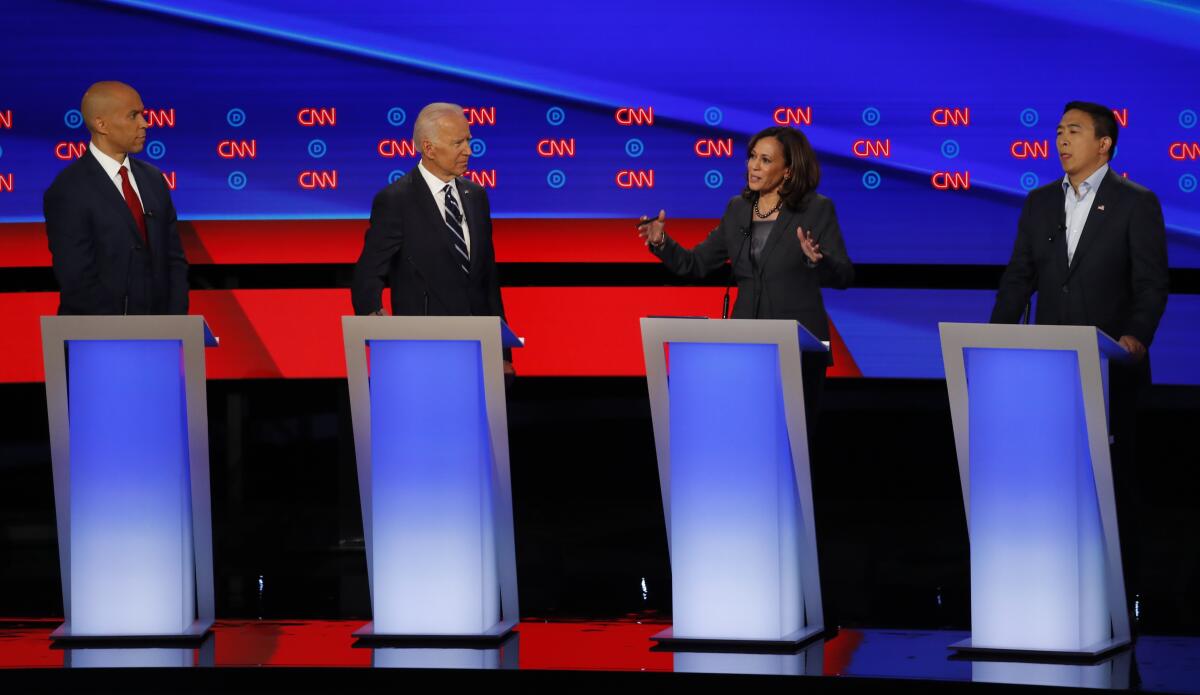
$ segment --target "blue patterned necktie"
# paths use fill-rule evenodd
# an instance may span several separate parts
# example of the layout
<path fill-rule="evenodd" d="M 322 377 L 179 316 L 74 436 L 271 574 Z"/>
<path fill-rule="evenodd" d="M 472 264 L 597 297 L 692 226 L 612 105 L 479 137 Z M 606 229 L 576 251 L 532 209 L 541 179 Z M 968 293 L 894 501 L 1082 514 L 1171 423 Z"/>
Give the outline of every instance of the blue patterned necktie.
<path fill-rule="evenodd" d="M 451 241 L 458 258 L 459 265 L 463 272 L 469 274 L 469 268 L 470 258 L 462 226 L 462 214 L 453 193 L 453 183 L 448 183 L 443 189 L 445 205 L 445 221 L 452 234 Z"/>

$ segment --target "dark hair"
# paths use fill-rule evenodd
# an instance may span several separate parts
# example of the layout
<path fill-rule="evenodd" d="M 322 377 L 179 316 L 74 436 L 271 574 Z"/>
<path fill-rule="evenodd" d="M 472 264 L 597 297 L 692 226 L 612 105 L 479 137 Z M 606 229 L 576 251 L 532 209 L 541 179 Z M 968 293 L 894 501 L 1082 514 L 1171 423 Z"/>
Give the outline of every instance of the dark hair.
<path fill-rule="evenodd" d="M 800 130 L 783 126 L 774 126 L 761 131 L 752 137 L 747 148 L 747 158 L 761 139 L 771 136 L 779 141 L 783 150 L 784 164 L 790 172 L 778 190 L 785 206 L 793 210 L 801 210 L 804 199 L 809 192 L 817 190 L 820 179 L 820 168 L 814 151 L 806 136 Z M 742 193 L 744 199 L 753 200 L 757 194 L 747 186 Z"/>
<path fill-rule="evenodd" d="M 1080 101 L 1071 101 L 1064 106 L 1063 113 L 1073 110 L 1079 110 L 1089 114 L 1093 121 L 1094 130 L 1097 139 L 1107 137 L 1111 138 L 1111 145 L 1107 155 L 1110 162 L 1115 155 L 1119 134 L 1119 126 L 1112 110 L 1100 104 Z"/>

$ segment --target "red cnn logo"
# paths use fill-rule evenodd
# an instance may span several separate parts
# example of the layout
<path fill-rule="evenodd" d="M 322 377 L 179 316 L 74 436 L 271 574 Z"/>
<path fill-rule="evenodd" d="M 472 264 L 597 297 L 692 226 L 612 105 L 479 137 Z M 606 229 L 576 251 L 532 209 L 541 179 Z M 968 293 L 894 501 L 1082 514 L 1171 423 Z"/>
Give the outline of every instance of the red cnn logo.
<path fill-rule="evenodd" d="M 733 157 L 733 139 L 729 138 L 720 140 L 716 140 L 708 138 L 702 138 L 697 140 L 694 146 L 694 151 L 696 155 L 703 158 L 722 157 Z"/>
<path fill-rule="evenodd" d="M 82 156 L 87 149 L 87 143 L 81 142 L 74 143 L 72 142 L 60 142 L 56 144 L 54 151 L 57 158 L 61 160 L 70 160 L 77 159 Z"/>
<path fill-rule="evenodd" d="M 464 173 L 464 176 L 476 184 L 486 188 L 495 188 L 497 175 L 495 168 L 490 170 L 483 170 L 479 171 L 469 170 Z"/>
<path fill-rule="evenodd" d="M 931 177 L 931 182 L 934 188 L 938 190 L 970 190 L 970 176 L 969 171 L 965 172 L 946 172 L 935 172 Z"/>
<path fill-rule="evenodd" d="M 1121 109 L 1113 109 L 1113 113 L 1114 117 L 1121 127 L 1128 127 L 1128 108 L 1123 108 Z"/>
<path fill-rule="evenodd" d="M 812 125 L 812 106 L 791 108 L 787 107 L 779 107 L 774 110 L 773 115 L 773 120 L 779 125 L 787 126 L 792 125 Z"/>
<path fill-rule="evenodd" d="M 462 109 L 469 125 L 494 125 L 496 122 L 496 107 L 487 107 L 479 108 L 470 107 Z"/>
<path fill-rule="evenodd" d="M 172 171 L 173 172 L 163 172 L 163 177 L 170 191 L 171 190 L 175 190 L 176 188 L 177 179 L 176 172 Z"/>
<path fill-rule="evenodd" d="M 1049 157 L 1048 140 L 1037 141 L 1017 140 L 1010 145 L 1010 153 L 1013 158 L 1018 159 L 1045 159 Z"/>
<path fill-rule="evenodd" d="M 332 171 L 304 171 L 299 174 L 298 179 L 298 183 L 300 187 L 307 190 L 322 189 L 337 189 L 337 170 Z"/>
<path fill-rule="evenodd" d="M 653 107 L 646 108 L 642 107 L 620 107 L 615 112 L 615 119 L 617 123 L 623 126 L 639 126 L 643 125 L 652 126 L 654 121 Z"/>
<path fill-rule="evenodd" d="M 336 108 L 316 108 L 306 107 L 299 110 L 297 116 L 297 120 L 299 124 L 306 127 L 327 126 L 336 126 Z"/>
<path fill-rule="evenodd" d="M 939 107 L 932 110 L 931 115 L 931 122 L 935 125 L 940 127 L 955 126 L 970 126 L 970 107 L 958 108 Z"/>
<path fill-rule="evenodd" d="M 890 139 L 877 140 L 858 139 L 852 145 L 852 152 L 856 157 L 863 158 L 890 158 Z"/>
<path fill-rule="evenodd" d="M 12 129 L 12 110 L 6 110 L 4 111 L 0 111 L 0 128 L 8 129 Z"/>
<path fill-rule="evenodd" d="M 175 127 L 175 122 L 176 116 L 175 109 L 145 109 L 143 113 L 149 127 Z"/>
<path fill-rule="evenodd" d="M 13 192 L 13 174 L 10 173 L 5 175 L 0 175 L 0 192 Z"/>
<path fill-rule="evenodd" d="M 547 158 L 552 157 L 574 157 L 576 152 L 576 142 L 574 138 L 568 139 L 542 139 L 537 142 L 536 149 L 539 156 Z"/>
<path fill-rule="evenodd" d="M 413 142 L 409 140 L 398 141 L 393 139 L 385 139 L 380 141 L 377 146 L 377 150 L 380 156 L 387 158 L 406 157 L 412 157 L 418 154 Z"/>
<path fill-rule="evenodd" d="M 1170 158 L 1177 161 L 1192 160 L 1200 159 L 1200 143 L 1194 142 L 1190 143 L 1180 142 L 1174 142 L 1170 144 L 1168 151 Z"/>
<path fill-rule="evenodd" d="M 648 171 L 640 170 L 622 170 L 617 172 L 615 179 L 617 186 L 623 189 L 642 188 L 654 188 L 654 169 Z"/>
<path fill-rule="evenodd" d="M 256 159 L 256 140 L 245 141 L 223 140 L 218 143 L 217 148 L 217 152 L 220 157 L 224 159 L 247 158 Z"/>

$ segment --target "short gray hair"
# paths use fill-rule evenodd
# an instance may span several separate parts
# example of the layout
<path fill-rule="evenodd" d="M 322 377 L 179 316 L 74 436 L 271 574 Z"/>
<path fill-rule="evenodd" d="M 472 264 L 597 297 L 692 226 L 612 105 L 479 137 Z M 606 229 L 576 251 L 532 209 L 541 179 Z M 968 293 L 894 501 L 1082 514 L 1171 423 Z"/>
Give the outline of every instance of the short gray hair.
<path fill-rule="evenodd" d="M 434 141 L 434 126 L 438 120 L 448 115 L 454 114 L 463 115 L 463 108 L 457 104 L 442 102 L 435 102 L 427 105 L 420 111 L 415 121 L 413 133 L 414 147 L 420 152 L 424 140 Z"/>

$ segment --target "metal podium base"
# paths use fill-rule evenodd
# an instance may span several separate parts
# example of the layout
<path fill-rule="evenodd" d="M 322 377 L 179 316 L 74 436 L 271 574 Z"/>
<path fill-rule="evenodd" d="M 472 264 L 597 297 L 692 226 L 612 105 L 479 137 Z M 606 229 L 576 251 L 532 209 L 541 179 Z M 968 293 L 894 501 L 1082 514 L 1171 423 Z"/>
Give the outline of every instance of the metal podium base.
<path fill-rule="evenodd" d="M 213 619 L 195 620 L 187 629 L 180 633 L 164 634 L 97 635 L 93 633 L 81 634 L 74 632 L 69 622 L 65 622 L 50 634 L 50 639 L 56 643 L 75 645 L 89 644 L 109 646 L 136 645 L 176 645 L 202 642 L 209 633 L 213 624 Z"/>
<path fill-rule="evenodd" d="M 1044 662 L 1090 662 L 1097 661 L 1115 652 L 1128 647 L 1132 641 L 1127 638 L 1114 638 L 1096 643 L 1079 650 L 1048 650 L 973 646 L 971 637 L 948 646 L 963 657 L 969 659 Z"/>
<path fill-rule="evenodd" d="M 792 651 L 814 640 L 824 634 L 825 630 L 824 626 L 806 626 L 777 640 L 765 639 L 700 638 L 690 637 L 674 637 L 672 628 L 668 628 L 653 635 L 650 639 L 663 649 L 671 651 L 714 651 L 733 652 Z"/>
<path fill-rule="evenodd" d="M 372 621 L 352 633 L 362 644 L 411 645 L 463 646 L 480 645 L 491 645 L 504 641 L 514 629 L 518 621 L 514 619 L 501 621 L 482 633 L 450 634 L 402 634 L 377 632 Z"/>

